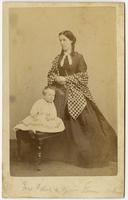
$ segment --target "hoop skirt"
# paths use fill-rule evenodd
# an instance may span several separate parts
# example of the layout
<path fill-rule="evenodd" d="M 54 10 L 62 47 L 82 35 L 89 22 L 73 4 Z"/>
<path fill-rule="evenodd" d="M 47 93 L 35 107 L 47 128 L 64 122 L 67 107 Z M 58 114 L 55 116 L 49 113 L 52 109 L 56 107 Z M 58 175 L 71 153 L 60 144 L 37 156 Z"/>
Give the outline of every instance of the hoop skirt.
<path fill-rule="evenodd" d="M 89 100 L 87 100 L 87 105 L 86 107 L 78 118 L 77 120 L 73 120 L 68 114 L 66 116 L 65 125 L 67 128 L 68 132 L 67 133 L 67 137 L 69 138 L 70 144 L 72 140 L 74 144 L 74 145 L 78 146 L 77 147 L 79 159 L 84 164 L 101 164 L 106 163 L 110 161 L 116 161 L 117 138 L 117 137 L 114 130 L 113 129 L 109 124 L 95 104 Z"/>

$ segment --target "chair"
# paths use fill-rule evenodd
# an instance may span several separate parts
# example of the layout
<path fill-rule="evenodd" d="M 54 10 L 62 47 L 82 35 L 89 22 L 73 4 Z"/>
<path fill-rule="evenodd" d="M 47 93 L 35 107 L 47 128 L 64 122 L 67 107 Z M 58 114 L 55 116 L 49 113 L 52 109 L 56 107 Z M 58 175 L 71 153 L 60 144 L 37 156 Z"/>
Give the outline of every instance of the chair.
<path fill-rule="evenodd" d="M 36 135 L 34 132 L 30 131 L 17 130 L 16 132 L 17 146 L 17 152 L 18 160 L 22 160 L 22 155 L 21 150 L 22 152 L 21 142 L 24 141 L 25 143 L 29 143 L 33 154 L 34 151 L 34 161 L 37 161 L 35 162 L 37 165 L 39 170 L 39 165 L 41 164 L 43 156 L 43 146 L 45 142 L 45 140 L 49 139 L 49 138 L 58 136 L 61 134 L 59 133 L 48 133 L 36 132 Z"/>

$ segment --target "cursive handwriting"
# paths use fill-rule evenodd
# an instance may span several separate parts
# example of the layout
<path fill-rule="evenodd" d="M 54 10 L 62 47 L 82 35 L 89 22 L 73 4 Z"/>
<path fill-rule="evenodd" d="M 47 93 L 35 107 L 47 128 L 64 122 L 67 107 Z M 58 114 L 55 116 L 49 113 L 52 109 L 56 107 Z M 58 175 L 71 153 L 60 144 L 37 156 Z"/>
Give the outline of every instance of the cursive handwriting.
<path fill-rule="evenodd" d="M 34 191 L 39 192 L 43 192 L 58 193 L 64 194 L 69 193 L 80 191 L 83 193 L 86 192 L 84 193 L 91 191 L 91 182 L 89 181 L 85 183 L 87 184 L 83 184 L 85 185 L 79 183 L 77 184 L 72 185 L 72 183 L 69 187 L 69 185 L 63 186 L 65 185 L 56 185 L 58 186 L 52 185 L 47 185 L 43 183 L 43 181 L 40 183 L 38 183 L 34 185 L 32 185 L 26 181 L 23 181 L 22 184 L 22 191 L 24 191 L 25 193 L 25 191 L 29 192 Z"/>

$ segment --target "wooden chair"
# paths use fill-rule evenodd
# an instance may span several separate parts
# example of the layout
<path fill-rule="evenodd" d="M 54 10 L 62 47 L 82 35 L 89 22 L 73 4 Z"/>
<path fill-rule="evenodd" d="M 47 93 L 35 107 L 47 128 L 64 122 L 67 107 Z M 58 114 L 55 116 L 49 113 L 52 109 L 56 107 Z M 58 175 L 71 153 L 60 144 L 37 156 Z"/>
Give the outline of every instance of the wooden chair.
<path fill-rule="evenodd" d="M 17 154 L 18 160 L 22 160 L 22 149 L 21 144 L 23 140 L 25 143 L 29 143 L 30 145 L 30 149 L 31 147 L 32 154 L 34 154 L 34 160 L 38 167 L 37 167 L 39 171 L 39 167 L 42 161 L 43 155 L 43 146 L 45 142 L 45 140 L 51 138 L 51 137 L 55 137 L 60 135 L 60 133 L 48 133 L 36 132 L 36 134 L 31 131 L 26 131 L 18 130 L 16 131 L 17 147 Z"/>

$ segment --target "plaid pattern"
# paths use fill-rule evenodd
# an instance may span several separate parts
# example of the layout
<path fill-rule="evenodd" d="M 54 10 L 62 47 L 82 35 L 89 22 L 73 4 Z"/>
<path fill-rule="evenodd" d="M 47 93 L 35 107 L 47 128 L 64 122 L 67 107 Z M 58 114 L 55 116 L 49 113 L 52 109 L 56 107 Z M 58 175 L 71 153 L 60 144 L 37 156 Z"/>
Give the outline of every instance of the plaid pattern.
<path fill-rule="evenodd" d="M 67 86 L 68 89 L 69 87 L 68 92 L 68 110 L 73 119 L 77 119 L 77 118 L 83 110 L 87 104 L 86 99 L 83 94 L 83 92 L 78 89 L 77 89 L 72 85 L 68 86 L 70 87 Z"/>
<path fill-rule="evenodd" d="M 54 77 L 55 75 L 59 75 L 58 64 L 60 55 L 59 55 L 53 60 L 52 65 L 52 67 L 50 71 L 48 73 L 48 85 L 53 85 L 54 83 Z"/>
<path fill-rule="evenodd" d="M 88 98 L 92 100 L 92 97 L 90 92 L 89 89 L 87 88 L 88 78 L 87 72 L 79 72 L 81 73 L 77 73 L 73 75 L 71 75 L 66 77 L 66 84 L 68 91 L 68 108 L 69 112 L 73 119 L 77 119 L 77 118 L 81 113 L 87 104 L 86 99 L 87 94 L 86 93 L 87 89 L 88 89 Z"/>
<path fill-rule="evenodd" d="M 88 87 L 87 88 L 88 80 L 88 76 L 87 72 L 78 72 L 78 73 L 71 75 L 65 76 L 66 80 L 66 86 L 68 93 L 68 110 L 73 119 L 77 119 L 78 117 L 81 113 L 87 104 L 86 99 L 86 97 L 90 99 L 92 101 L 94 101 L 90 91 Z M 59 59 L 59 55 L 58 55 L 53 62 L 52 69 L 49 71 L 48 76 L 48 83 L 49 85 L 53 85 L 54 83 L 54 78 L 55 74 L 59 75 L 58 64 Z"/>
<path fill-rule="evenodd" d="M 81 91 L 85 97 L 89 98 L 90 100 L 94 101 L 94 100 L 89 89 L 87 85 L 88 85 L 88 76 L 87 72 L 80 72 L 72 75 L 70 75 L 66 77 L 67 87 L 69 88 L 70 86 L 74 88 L 74 90 L 78 90 L 78 88 L 80 92 Z"/>

